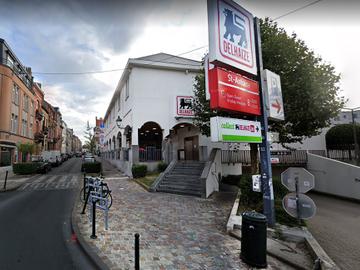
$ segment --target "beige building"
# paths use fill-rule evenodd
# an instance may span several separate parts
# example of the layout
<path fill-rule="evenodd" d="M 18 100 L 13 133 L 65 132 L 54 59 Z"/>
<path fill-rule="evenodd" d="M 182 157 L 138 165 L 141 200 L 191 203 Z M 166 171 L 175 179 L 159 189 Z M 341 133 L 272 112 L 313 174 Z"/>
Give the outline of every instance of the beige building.
<path fill-rule="evenodd" d="M 17 144 L 22 143 L 33 143 L 35 127 L 35 111 L 36 97 L 32 87 L 33 83 L 33 79 L 30 68 L 24 67 L 4 40 L 0 39 L 0 122 L 0 167 L 11 165 L 14 161 L 23 160 L 27 157 L 23 158 L 17 150 Z"/>

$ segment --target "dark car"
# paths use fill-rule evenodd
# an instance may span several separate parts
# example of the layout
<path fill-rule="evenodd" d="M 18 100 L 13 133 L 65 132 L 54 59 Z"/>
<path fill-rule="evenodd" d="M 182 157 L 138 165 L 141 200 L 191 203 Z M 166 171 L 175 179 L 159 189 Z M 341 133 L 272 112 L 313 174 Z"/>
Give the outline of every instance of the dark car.
<path fill-rule="evenodd" d="M 52 168 L 51 164 L 45 161 L 38 161 L 35 163 L 38 163 L 37 173 L 40 173 L 45 174 L 49 172 Z"/>

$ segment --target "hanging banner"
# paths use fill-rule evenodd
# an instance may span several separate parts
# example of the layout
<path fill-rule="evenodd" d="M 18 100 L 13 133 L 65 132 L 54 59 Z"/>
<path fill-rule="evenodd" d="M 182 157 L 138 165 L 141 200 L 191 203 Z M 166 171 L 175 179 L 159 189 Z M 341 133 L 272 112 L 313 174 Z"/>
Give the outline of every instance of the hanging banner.
<path fill-rule="evenodd" d="M 262 143 L 261 126 L 260 122 L 232 118 L 218 117 L 210 117 L 211 139 L 212 142 L 232 142 L 255 143 Z"/>
<path fill-rule="evenodd" d="M 211 99 L 210 100 L 210 107 L 213 109 L 221 109 L 245 113 L 255 115 L 261 115 L 259 88 L 258 82 L 249 79 L 241 75 L 221 68 L 215 67 L 209 71 L 209 83 Z"/>
<path fill-rule="evenodd" d="M 232 66 L 236 68 L 252 74 L 257 75 L 257 71 L 255 50 L 254 29 L 254 19 L 251 13 L 250 13 L 234 2 L 229 0 L 208 0 L 208 17 L 209 39 L 209 61 L 214 63 L 219 62 Z"/>

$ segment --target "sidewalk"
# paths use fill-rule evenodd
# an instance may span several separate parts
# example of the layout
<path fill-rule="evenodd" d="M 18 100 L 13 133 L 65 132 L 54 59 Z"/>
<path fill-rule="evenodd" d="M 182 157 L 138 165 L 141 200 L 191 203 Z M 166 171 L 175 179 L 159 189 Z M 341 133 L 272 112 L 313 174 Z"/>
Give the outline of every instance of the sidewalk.
<path fill-rule="evenodd" d="M 118 174 L 118 178 L 112 173 L 107 182 L 112 190 L 113 200 L 113 205 L 109 213 L 109 230 L 105 232 L 102 215 L 97 210 L 97 240 L 90 239 L 91 231 L 91 224 L 87 215 L 80 215 L 81 205 L 77 203 L 76 214 L 79 218 L 79 225 L 81 236 L 95 251 L 104 262 L 112 269 L 134 269 L 134 233 L 140 233 L 140 261 L 141 269 L 248 269 L 250 268 L 239 259 L 240 249 L 240 242 L 226 233 L 226 224 L 236 193 L 217 193 L 209 199 L 200 198 L 162 193 L 149 193 L 133 181 Z M 268 269 L 292 269 L 286 265 L 268 256 Z"/>
<path fill-rule="evenodd" d="M 4 184 L 5 180 L 6 172 L 1 172 L 0 175 L 0 192 L 11 191 L 15 190 L 18 188 L 25 182 L 29 179 L 35 175 L 14 175 L 11 170 L 8 174 L 6 185 L 6 190 L 4 190 Z"/>

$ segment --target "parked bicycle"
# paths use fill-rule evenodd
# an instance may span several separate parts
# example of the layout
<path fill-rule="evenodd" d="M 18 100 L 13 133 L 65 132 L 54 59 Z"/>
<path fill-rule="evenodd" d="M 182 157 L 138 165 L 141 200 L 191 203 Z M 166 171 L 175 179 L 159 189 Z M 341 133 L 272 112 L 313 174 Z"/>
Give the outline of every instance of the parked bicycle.
<path fill-rule="evenodd" d="M 103 198 L 108 200 L 108 209 L 110 209 L 112 205 L 112 198 L 111 191 L 108 186 L 107 183 L 104 182 L 102 177 L 86 177 L 85 180 L 85 187 L 82 188 L 80 192 L 80 198 L 83 203 L 84 203 L 86 202 L 86 198 L 91 198 L 88 195 L 89 192 L 95 192 L 99 194 Z M 105 201 L 99 201 L 100 205 L 105 203 L 103 202 Z"/>

